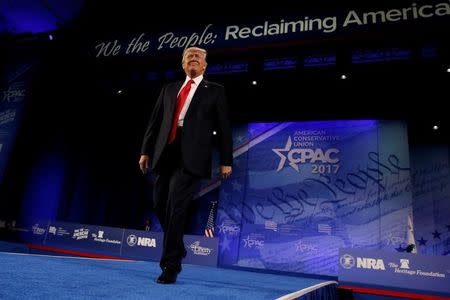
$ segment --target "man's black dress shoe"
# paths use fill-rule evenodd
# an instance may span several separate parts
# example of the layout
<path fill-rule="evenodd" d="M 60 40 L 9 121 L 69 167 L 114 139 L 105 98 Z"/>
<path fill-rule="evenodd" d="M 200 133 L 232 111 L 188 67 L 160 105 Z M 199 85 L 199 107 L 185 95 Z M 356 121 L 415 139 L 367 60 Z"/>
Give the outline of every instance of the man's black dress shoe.
<path fill-rule="evenodd" d="M 157 283 L 162 284 L 170 284 L 175 283 L 177 278 L 178 272 L 168 269 L 164 269 L 160 276 L 157 279 Z"/>

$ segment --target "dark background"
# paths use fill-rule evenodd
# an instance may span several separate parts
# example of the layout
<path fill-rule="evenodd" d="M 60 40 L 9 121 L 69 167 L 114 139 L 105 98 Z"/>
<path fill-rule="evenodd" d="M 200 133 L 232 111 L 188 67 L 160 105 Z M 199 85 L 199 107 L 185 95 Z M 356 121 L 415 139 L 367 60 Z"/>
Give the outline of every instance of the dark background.
<path fill-rule="evenodd" d="M 151 207 L 150 200 L 151 179 L 141 175 L 138 166 L 140 143 L 155 100 L 163 84 L 185 76 L 181 68 L 181 53 L 151 57 L 119 57 L 101 60 L 95 59 L 89 52 L 94 42 L 102 38 L 133 34 L 137 32 L 159 32 L 166 29 L 189 28 L 208 23 L 227 24 L 240 20 L 245 23 L 272 15 L 304 15 L 308 12 L 344 11 L 348 8 L 392 7 L 381 2 L 352 3 L 296 3 L 297 8 L 264 4 L 245 9 L 228 2 L 205 5 L 198 3 L 186 3 L 185 9 L 172 9 L 173 3 L 162 3 L 162 8 L 148 7 L 127 2 L 120 5 L 98 1 L 87 1 L 76 18 L 67 24 L 62 24 L 54 34 L 55 40 L 29 39 L 28 35 L 3 37 L 0 63 L 6 63 L 9 58 L 23 51 L 37 53 L 40 59 L 35 71 L 23 120 L 4 179 L 0 186 L 0 218 L 19 219 L 32 182 L 38 176 L 46 176 L 47 172 L 36 173 L 36 168 L 51 158 L 57 157 L 63 177 L 54 182 L 61 189 L 56 219 L 75 222 L 141 229 Z M 362 32 L 349 37 L 341 36 L 335 39 L 307 40 L 296 43 L 263 45 L 257 47 L 211 50 L 207 60 L 210 65 L 226 63 L 231 60 L 248 61 L 248 72 L 207 76 L 209 80 L 220 82 L 227 88 L 233 123 L 324 120 L 359 119 L 377 119 L 404 120 L 407 124 L 410 144 L 449 144 L 447 104 L 450 74 L 445 71 L 450 67 L 448 34 L 450 30 L 447 17 L 445 25 L 426 30 L 412 25 L 408 30 L 386 31 L 382 34 L 371 32 Z M 264 71 L 262 66 L 265 59 L 284 57 L 297 57 L 301 63 L 306 55 L 335 52 L 337 56 L 336 66 L 309 68 L 301 66 L 291 70 Z M 407 60 L 359 64 L 351 64 L 352 50 L 408 47 L 414 55 Z M 425 59 L 422 54 L 423 47 L 436 48 L 436 57 Z M 149 71 L 158 73 L 160 78 L 149 80 Z M 175 71 L 173 78 L 164 75 L 167 70 Z M 437 132 L 431 129 L 436 123 L 440 128 Z M 340 79 L 341 74 L 347 74 L 348 80 Z M 40 190 L 41 196 L 45 199 L 45 190 Z M 255 79 L 258 85 L 250 84 Z"/>

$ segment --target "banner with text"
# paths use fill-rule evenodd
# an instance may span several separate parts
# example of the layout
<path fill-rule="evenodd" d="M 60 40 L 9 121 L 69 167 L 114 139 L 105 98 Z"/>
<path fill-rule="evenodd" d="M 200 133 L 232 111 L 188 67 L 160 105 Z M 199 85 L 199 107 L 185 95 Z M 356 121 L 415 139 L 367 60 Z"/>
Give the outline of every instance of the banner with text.
<path fill-rule="evenodd" d="M 294 9 L 286 15 L 268 16 L 260 19 L 248 18 L 228 24 L 201 24 L 191 30 L 174 28 L 161 33 L 138 32 L 127 37 L 114 37 L 97 40 L 90 50 L 91 54 L 97 58 L 137 55 L 153 55 L 161 53 L 173 52 L 180 53 L 182 49 L 192 46 L 214 49 L 256 46 L 265 44 L 294 43 L 301 43 L 339 37 L 346 38 L 356 37 L 362 33 L 367 36 L 371 33 L 376 33 L 378 37 L 382 33 L 396 34 L 400 37 L 418 32 L 427 33 L 448 32 L 450 17 L 450 2 L 430 0 L 419 3 L 412 2 L 404 5 L 396 5 L 392 3 L 388 6 L 369 9 L 351 8 L 344 10 L 338 10 L 331 12 L 325 8 L 320 11 L 298 11 Z M 170 28 L 170 23 L 166 26 Z"/>
<path fill-rule="evenodd" d="M 0 239 L 2 239 L 36 245 L 42 245 L 56 248 L 110 256 L 142 260 L 159 261 L 162 253 L 163 245 L 163 232 L 144 231 L 112 227 L 53 221 L 36 220 L 27 224 L 13 224 L 3 228 L 0 226 Z M 208 237 L 197 235 L 184 235 L 184 241 L 187 254 L 182 263 L 202 265 L 217 266 L 218 252 L 218 239 L 213 237 Z"/>
<path fill-rule="evenodd" d="M 287 123 L 251 124 L 236 137 L 238 147 L 235 153 L 234 173 L 231 179 L 223 183 L 220 195 L 217 225 L 220 241 L 220 264 L 275 270 L 326 275 L 336 275 L 338 270 L 338 249 L 344 247 L 375 249 L 405 250 L 407 243 L 407 220 L 412 207 L 407 131 L 404 123 L 395 121 L 383 122 L 368 120 L 355 121 L 336 121 Z"/>
<path fill-rule="evenodd" d="M 381 251 L 369 251 L 365 249 L 348 249 L 340 249 L 339 260 L 339 282 L 344 285 L 353 285 L 365 287 L 386 288 L 402 290 L 410 292 L 419 292 L 423 293 L 450 296 L 450 257 L 440 256 L 431 256 L 415 254 Z"/>

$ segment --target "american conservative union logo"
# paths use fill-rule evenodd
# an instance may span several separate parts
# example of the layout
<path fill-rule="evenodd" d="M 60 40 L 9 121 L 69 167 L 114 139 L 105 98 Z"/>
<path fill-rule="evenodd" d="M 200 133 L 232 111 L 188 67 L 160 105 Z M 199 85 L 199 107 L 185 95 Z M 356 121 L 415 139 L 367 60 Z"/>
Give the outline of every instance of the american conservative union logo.
<path fill-rule="evenodd" d="M 288 161 L 288 165 L 298 172 L 300 172 L 299 164 L 312 163 L 312 173 L 337 173 L 339 166 L 338 164 L 340 160 L 337 156 L 339 149 L 335 148 L 318 148 L 320 147 L 312 148 L 292 148 L 293 144 L 291 136 L 289 136 L 284 148 L 276 148 L 271 150 L 280 157 L 280 160 L 276 171 L 278 172 L 282 170 Z"/>

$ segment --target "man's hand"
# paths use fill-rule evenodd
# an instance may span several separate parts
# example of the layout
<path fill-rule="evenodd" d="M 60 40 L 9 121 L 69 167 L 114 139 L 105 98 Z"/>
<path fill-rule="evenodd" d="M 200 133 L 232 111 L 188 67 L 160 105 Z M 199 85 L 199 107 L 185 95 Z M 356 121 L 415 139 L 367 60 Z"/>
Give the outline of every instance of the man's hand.
<path fill-rule="evenodd" d="M 150 159 L 148 155 L 141 155 L 140 158 L 139 163 L 140 169 L 144 175 L 145 174 L 146 174 L 148 170 L 149 164 Z"/>
<path fill-rule="evenodd" d="M 221 178 L 226 179 L 231 175 L 232 171 L 232 167 L 230 166 L 225 166 L 221 165 L 220 168 L 220 174 Z"/>

